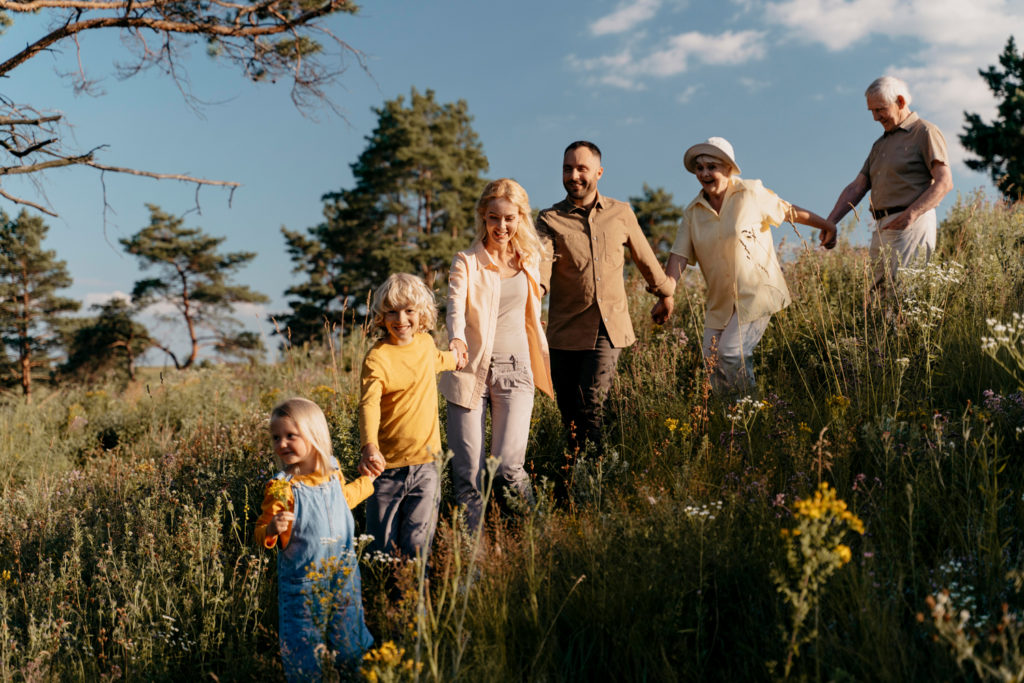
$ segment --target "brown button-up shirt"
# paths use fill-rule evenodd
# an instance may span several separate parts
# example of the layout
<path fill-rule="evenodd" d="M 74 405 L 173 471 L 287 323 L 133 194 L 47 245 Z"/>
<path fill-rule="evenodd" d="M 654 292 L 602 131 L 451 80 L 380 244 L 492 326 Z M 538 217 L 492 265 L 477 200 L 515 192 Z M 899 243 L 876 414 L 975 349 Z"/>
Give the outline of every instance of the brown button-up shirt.
<path fill-rule="evenodd" d="M 590 350 L 595 348 L 601 323 L 605 326 L 612 345 L 617 348 L 631 345 L 636 339 L 628 311 L 624 281 L 624 249 L 628 248 L 633 260 L 652 291 L 661 296 L 670 296 L 673 290 L 650 245 L 647 241 L 629 204 L 599 195 L 590 212 L 575 206 L 568 198 L 541 212 L 537 220 L 537 230 L 553 255 L 553 260 L 544 260 L 541 269 L 541 283 L 550 293 L 547 339 L 551 348 L 566 350 Z"/>
<path fill-rule="evenodd" d="M 876 210 L 906 207 L 912 204 L 933 182 L 931 171 L 933 162 L 949 163 L 946 142 L 940 130 L 933 124 L 922 119 L 915 113 L 911 113 L 902 123 L 891 131 L 884 133 L 874 144 L 860 172 L 867 177 L 871 191 L 871 205 Z"/>

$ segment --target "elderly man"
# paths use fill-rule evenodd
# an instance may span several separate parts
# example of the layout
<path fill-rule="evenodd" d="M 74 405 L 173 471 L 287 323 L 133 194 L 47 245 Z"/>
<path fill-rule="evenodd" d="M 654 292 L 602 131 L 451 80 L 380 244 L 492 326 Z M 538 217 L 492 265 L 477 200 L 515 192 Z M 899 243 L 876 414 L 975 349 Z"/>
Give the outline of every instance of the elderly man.
<path fill-rule="evenodd" d="M 894 77 L 880 77 L 866 89 L 867 107 L 885 131 L 874 144 L 859 174 L 841 193 L 827 220 L 837 223 L 871 190 L 871 212 L 876 224 L 870 247 L 875 290 L 891 289 L 899 267 L 907 265 L 922 249 L 927 261 L 935 247 L 937 222 L 935 208 L 953 187 L 945 140 L 940 130 L 910 110 L 911 98 L 906 83 Z"/>
<path fill-rule="evenodd" d="M 599 195 L 596 185 L 603 174 L 600 148 L 588 141 L 572 142 L 564 152 L 562 178 L 568 197 L 538 214 L 537 230 L 553 252 L 553 259 L 542 264 L 542 284 L 550 293 L 547 333 L 556 398 L 573 454 L 585 448 L 588 440 L 602 453 L 603 404 L 612 381 L 620 351 L 636 341 L 628 310 L 623 274 L 624 251 L 627 247 L 650 291 L 660 297 L 651 312 L 656 322 L 662 322 L 672 313 L 674 283 L 668 279 L 646 239 L 629 204 Z"/>

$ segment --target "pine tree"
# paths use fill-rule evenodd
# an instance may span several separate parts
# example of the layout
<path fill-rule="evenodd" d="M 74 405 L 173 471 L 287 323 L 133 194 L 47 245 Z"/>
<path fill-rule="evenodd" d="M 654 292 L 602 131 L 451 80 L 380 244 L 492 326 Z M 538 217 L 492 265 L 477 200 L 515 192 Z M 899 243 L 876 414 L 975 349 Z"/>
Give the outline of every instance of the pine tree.
<path fill-rule="evenodd" d="M 994 183 L 1008 200 L 1017 200 L 1024 194 L 1024 54 L 1019 54 L 1012 35 L 999 59 L 1000 68 L 993 66 L 979 72 L 998 101 L 997 109 L 998 115 L 991 123 L 984 123 L 978 114 L 965 112 L 966 125 L 960 139 L 964 147 L 978 157 L 964 161 L 973 170 L 988 170 Z"/>
<path fill-rule="evenodd" d="M 644 182 L 642 196 L 628 198 L 641 227 L 658 251 L 668 251 L 674 241 L 678 226 L 684 212 L 683 207 L 673 204 L 673 195 L 661 187 L 653 188 Z"/>
<path fill-rule="evenodd" d="M 471 122 L 466 102 L 438 104 L 431 89 L 422 94 L 413 88 L 408 102 L 401 96 L 374 110 L 379 118 L 363 152 L 351 166 L 355 187 L 323 195 L 325 222 L 307 229 L 307 235 L 282 229 L 296 272 L 305 274 L 308 280 L 288 289 L 290 312 L 277 318 L 294 344 L 323 337 L 324 327 L 342 323 L 344 311 L 360 307 L 371 289 L 395 271 L 419 274 L 430 285 L 441 286 L 454 253 L 468 245 L 473 235 L 475 202 L 485 182 L 481 175 L 490 167 Z"/>
<path fill-rule="evenodd" d="M 225 238 L 208 236 L 199 228 L 183 228 L 183 219 L 169 215 L 154 205 L 147 205 L 150 211 L 150 224 L 130 238 L 120 240 L 126 251 L 138 257 L 143 269 L 154 268 L 158 271 L 157 277 L 136 281 L 131 300 L 140 309 L 155 303 L 164 302 L 171 304 L 184 321 L 190 342 L 189 357 L 182 363 L 166 343 L 155 341 L 153 345 L 165 352 L 179 369 L 188 368 L 196 362 L 201 348 L 211 346 L 218 352 L 236 355 L 240 351 L 247 355 L 259 346 L 259 338 L 245 332 L 237 333 L 238 323 L 230 314 L 235 303 L 262 303 L 268 300 L 266 296 L 245 286 L 230 284 L 229 277 L 255 257 L 253 252 L 234 252 L 222 255 L 216 251 Z"/>
<path fill-rule="evenodd" d="M 98 313 L 95 317 L 65 320 L 61 331 L 68 358 L 61 368 L 63 374 L 85 380 L 94 380 L 107 375 L 124 376 L 131 380 L 135 379 L 137 359 L 154 344 L 147 329 L 133 319 L 136 310 L 124 299 L 115 298 L 101 304 L 95 304 L 90 308 Z"/>
<path fill-rule="evenodd" d="M 13 222 L 6 213 L 0 210 L 0 332 L 4 346 L 11 349 L 15 358 L 14 369 L 26 400 L 31 400 L 33 372 L 41 368 L 48 368 L 51 362 L 50 351 L 59 344 L 59 340 L 53 329 L 63 313 L 78 310 L 79 302 L 56 294 L 57 290 L 69 287 L 73 283 L 64 261 L 56 259 L 56 251 L 43 249 L 42 244 L 48 230 L 41 218 L 22 211 Z"/>

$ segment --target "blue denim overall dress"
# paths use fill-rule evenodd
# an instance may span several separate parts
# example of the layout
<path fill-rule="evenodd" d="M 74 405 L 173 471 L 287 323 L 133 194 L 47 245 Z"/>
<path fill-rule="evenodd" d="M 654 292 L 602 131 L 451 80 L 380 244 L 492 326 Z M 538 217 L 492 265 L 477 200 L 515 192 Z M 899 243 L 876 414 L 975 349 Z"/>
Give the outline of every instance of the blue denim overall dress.
<path fill-rule="evenodd" d="M 338 477 L 333 475 L 338 469 L 338 462 L 332 458 L 332 475 L 325 483 L 315 486 L 305 485 L 280 471 L 274 478 L 291 481 L 295 518 L 289 543 L 278 555 L 279 633 L 282 658 L 286 677 L 290 682 L 320 680 L 320 659 L 315 651 L 324 641 L 323 630 L 327 631 L 327 647 L 337 653 L 337 662 L 355 662 L 374 642 L 365 625 L 361 596 L 361 581 L 353 546 L 354 521 Z"/>

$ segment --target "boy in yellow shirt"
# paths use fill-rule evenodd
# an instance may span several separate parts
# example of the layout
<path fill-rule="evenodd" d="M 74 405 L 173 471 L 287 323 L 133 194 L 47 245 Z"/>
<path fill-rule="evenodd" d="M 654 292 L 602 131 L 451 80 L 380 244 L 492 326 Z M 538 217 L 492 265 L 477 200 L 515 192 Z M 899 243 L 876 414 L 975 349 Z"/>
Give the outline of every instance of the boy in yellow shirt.
<path fill-rule="evenodd" d="M 454 353 L 437 349 L 430 333 L 436 324 L 437 310 L 433 295 L 420 278 L 407 274 L 393 274 L 375 291 L 371 307 L 374 324 L 384 335 L 367 353 L 362 369 L 359 420 L 362 455 L 358 470 L 363 474 L 377 476 L 373 493 L 367 503 L 367 532 L 375 537 L 371 548 L 411 558 L 428 554 L 436 526 L 439 500 L 439 474 L 435 459 L 441 452 L 436 378 L 441 371 L 456 369 Z"/>

